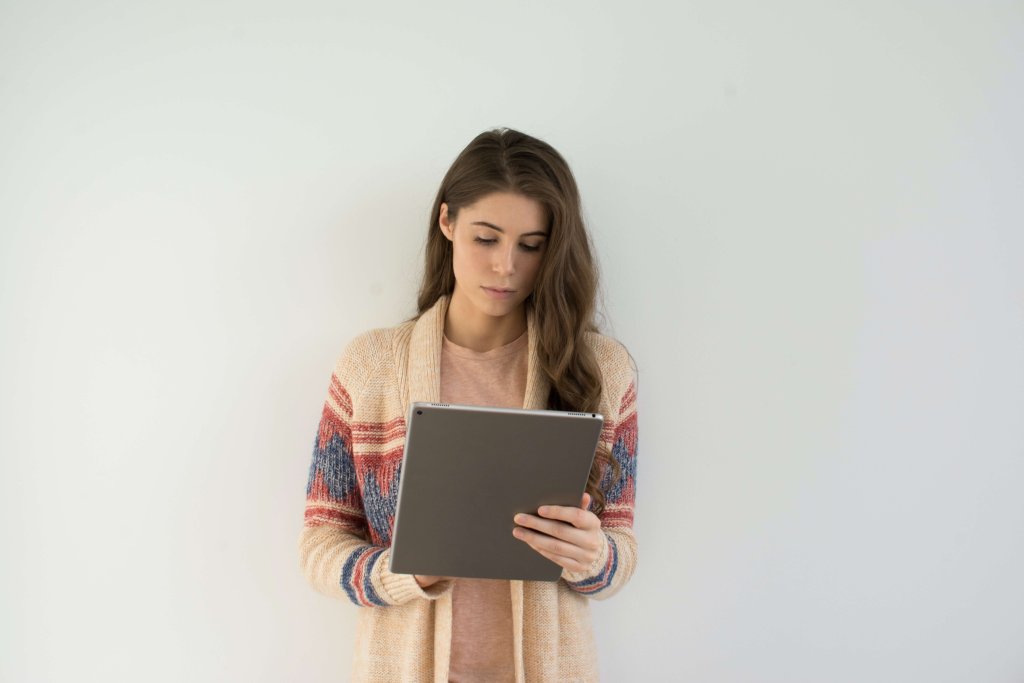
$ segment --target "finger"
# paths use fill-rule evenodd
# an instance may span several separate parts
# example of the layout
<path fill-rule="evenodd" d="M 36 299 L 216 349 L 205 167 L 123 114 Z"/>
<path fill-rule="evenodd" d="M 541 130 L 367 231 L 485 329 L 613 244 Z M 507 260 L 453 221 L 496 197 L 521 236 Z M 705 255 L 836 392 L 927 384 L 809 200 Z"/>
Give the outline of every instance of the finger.
<path fill-rule="evenodd" d="M 451 580 L 451 577 L 441 576 L 417 575 L 413 575 L 414 579 L 421 588 L 428 588 L 439 582 L 447 580 Z"/>
<path fill-rule="evenodd" d="M 559 546 L 551 542 L 551 538 L 532 532 L 522 532 L 516 535 L 518 538 L 526 543 L 536 552 L 564 567 L 569 566 L 572 562 L 583 566 L 584 562 L 583 559 L 578 559 L 570 554 L 575 547 L 564 544 Z"/>
<path fill-rule="evenodd" d="M 517 516 L 515 521 L 519 524 L 516 528 L 567 543 L 573 546 L 582 546 L 586 541 L 586 532 L 575 528 L 563 522 L 548 520 L 529 515 L 524 516 Z"/>
<path fill-rule="evenodd" d="M 589 546 L 583 546 L 561 540 L 551 536 L 521 527 L 517 527 L 513 532 L 514 537 L 525 542 L 536 551 L 574 559 L 588 566 L 598 555 L 598 550 Z"/>
<path fill-rule="evenodd" d="M 573 545 L 582 546 L 594 545 L 592 540 L 589 544 L 587 539 L 593 534 L 593 529 L 581 529 L 563 521 L 543 518 L 532 515 L 520 514 L 515 517 L 514 521 L 521 526 L 532 529 L 544 534 L 567 542 Z"/>
<path fill-rule="evenodd" d="M 599 552 L 576 552 L 581 549 L 571 547 L 567 549 L 563 546 L 548 545 L 544 536 L 532 536 L 528 541 L 524 540 L 536 552 L 567 569 L 578 572 L 591 570 L 595 562 L 600 556 Z"/>
<path fill-rule="evenodd" d="M 582 498 L 581 508 L 585 510 L 589 510 L 592 498 L 588 492 L 584 492 Z"/>
<path fill-rule="evenodd" d="M 600 520 L 591 512 L 583 508 L 563 506 L 545 505 L 538 508 L 538 515 L 544 518 L 558 520 L 566 522 L 580 529 L 592 529 L 600 526 Z"/>

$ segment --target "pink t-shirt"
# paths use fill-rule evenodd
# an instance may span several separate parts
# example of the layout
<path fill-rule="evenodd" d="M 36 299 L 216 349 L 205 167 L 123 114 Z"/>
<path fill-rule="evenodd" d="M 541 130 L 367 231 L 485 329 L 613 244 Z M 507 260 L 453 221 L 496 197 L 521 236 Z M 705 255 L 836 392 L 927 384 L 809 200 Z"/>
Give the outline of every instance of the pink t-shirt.
<path fill-rule="evenodd" d="M 506 580 L 457 578 L 453 587 L 452 641 L 449 675 L 450 683 L 502 683 L 514 680 L 513 629 L 510 582 Z M 440 382 L 441 401 L 447 403 L 521 408 L 524 400 L 528 358 L 527 335 L 525 331 L 518 339 L 506 345 L 484 352 L 480 352 L 456 345 L 445 336 L 442 346 Z"/>

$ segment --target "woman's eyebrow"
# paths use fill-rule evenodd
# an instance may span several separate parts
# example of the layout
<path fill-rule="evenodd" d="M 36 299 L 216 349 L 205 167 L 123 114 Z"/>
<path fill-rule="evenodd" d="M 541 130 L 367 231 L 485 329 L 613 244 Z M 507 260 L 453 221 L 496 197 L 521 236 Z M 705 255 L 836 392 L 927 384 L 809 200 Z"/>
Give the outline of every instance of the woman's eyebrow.
<path fill-rule="evenodd" d="M 506 231 L 500 227 L 485 221 L 475 221 L 471 224 L 476 225 L 482 225 L 498 231 L 499 232 L 503 233 Z M 521 236 L 537 236 L 535 235 L 543 236 L 547 236 L 547 231 L 532 231 L 534 232 L 525 233 Z"/>

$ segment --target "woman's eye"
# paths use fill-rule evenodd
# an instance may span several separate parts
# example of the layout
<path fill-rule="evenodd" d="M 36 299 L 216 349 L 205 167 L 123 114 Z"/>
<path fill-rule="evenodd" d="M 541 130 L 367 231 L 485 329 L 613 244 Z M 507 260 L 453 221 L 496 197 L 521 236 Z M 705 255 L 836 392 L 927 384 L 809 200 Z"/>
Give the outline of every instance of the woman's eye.
<path fill-rule="evenodd" d="M 474 237 L 474 241 L 480 244 L 487 246 L 498 243 L 498 239 L 494 238 L 487 238 L 476 236 L 478 237 Z M 520 248 L 524 251 L 529 252 L 535 252 L 540 250 L 541 246 L 540 244 L 519 244 Z"/>

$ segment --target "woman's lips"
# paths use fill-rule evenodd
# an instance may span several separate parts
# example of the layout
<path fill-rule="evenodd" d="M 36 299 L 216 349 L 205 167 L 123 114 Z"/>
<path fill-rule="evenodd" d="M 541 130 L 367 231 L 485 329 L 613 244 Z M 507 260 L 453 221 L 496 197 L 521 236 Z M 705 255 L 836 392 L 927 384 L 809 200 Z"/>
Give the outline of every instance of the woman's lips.
<path fill-rule="evenodd" d="M 502 300 L 510 298 L 515 292 L 515 290 L 505 289 L 497 289 L 486 287 L 481 287 L 487 294 L 493 298 Z"/>

